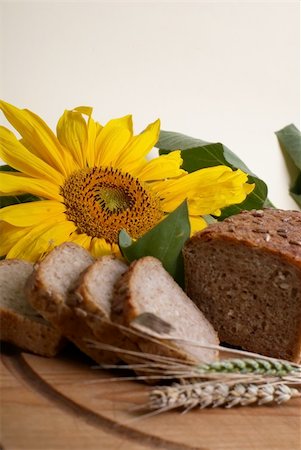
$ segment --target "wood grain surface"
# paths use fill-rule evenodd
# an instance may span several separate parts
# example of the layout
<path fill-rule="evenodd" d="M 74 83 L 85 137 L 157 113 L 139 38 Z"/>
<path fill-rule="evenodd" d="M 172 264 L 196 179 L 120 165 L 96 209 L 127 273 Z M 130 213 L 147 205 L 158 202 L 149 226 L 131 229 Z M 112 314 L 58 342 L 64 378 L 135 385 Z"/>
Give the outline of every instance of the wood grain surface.
<path fill-rule="evenodd" d="M 6 348 L 2 351 L 1 374 L 1 436 L 2 448 L 6 450 L 55 450 L 59 449 L 92 450 L 143 450 L 147 449 L 186 450 L 196 449 L 201 450 L 301 450 L 300 432 L 301 418 L 299 399 L 277 407 L 273 406 L 207 410 L 196 410 L 183 415 L 175 411 L 143 420 L 132 408 L 145 402 L 149 388 L 142 383 L 120 380 L 116 383 L 110 380 L 115 374 L 92 368 L 92 362 L 72 349 L 57 358 L 47 359 Z"/>

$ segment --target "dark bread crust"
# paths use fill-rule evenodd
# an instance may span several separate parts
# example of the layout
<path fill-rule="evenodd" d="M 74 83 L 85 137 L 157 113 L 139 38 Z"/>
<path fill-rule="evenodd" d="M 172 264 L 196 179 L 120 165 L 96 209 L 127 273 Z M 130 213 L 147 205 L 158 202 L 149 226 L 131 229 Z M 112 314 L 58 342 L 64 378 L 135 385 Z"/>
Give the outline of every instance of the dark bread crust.
<path fill-rule="evenodd" d="M 209 240 L 217 238 L 228 240 L 234 242 L 240 242 L 250 247 L 259 249 L 281 256 L 289 262 L 301 268 L 301 211 L 288 211 L 276 209 L 266 209 L 261 210 L 244 211 L 239 214 L 230 217 L 221 222 L 214 223 L 204 230 L 195 234 L 187 243 L 184 249 L 184 254 L 190 248 L 200 239 L 205 240 Z"/>
<path fill-rule="evenodd" d="M 33 272 L 33 264 L 23 260 L 15 259 L 8 259 L 0 261 L 1 277 L 0 334 L 1 340 L 11 343 L 27 351 L 48 357 L 55 356 L 61 348 L 65 345 L 66 341 L 58 331 L 29 305 L 25 297 L 24 290 L 27 277 Z"/>
<path fill-rule="evenodd" d="M 49 324 L 44 323 L 25 316 L 19 315 L 12 311 L 7 309 L 1 309 L 0 314 L 1 329 L 0 334 L 1 340 L 15 345 L 25 350 L 42 356 L 51 357 L 55 356 L 65 345 L 66 341 L 60 332 Z"/>
<path fill-rule="evenodd" d="M 131 290 L 130 285 L 133 271 L 138 261 L 134 261 L 129 267 L 127 271 L 122 275 L 116 284 L 114 289 L 114 293 L 111 313 L 111 317 L 115 322 L 129 325 L 131 321 L 135 318 L 138 313 L 136 311 L 136 316 L 133 312 L 134 306 L 132 300 Z"/>
<path fill-rule="evenodd" d="M 66 303 L 73 308 L 79 308 L 84 310 L 88 313 L 92 314 L 97 312 L 102 317 L 106 317 L 105 311 L 101 308 L 95 304 L 94 299 L 91 297 L 89 288 L 88 287 L 88 279 L 92 269 L 93 263 L 85 269 L 79 276 L 74 286 L 70 291 L 66 299 Z"/>
<path fill-rule="evenodd" d="M 301 212 L 266 209 L 262 211 L 245 211 L 222 222 L 213 224 L 203 231 L 196 234 L 188 241 L 183 250 L 185 271 L 186 292 L 214 325 L 223 341 L 240 346 L 247 350 L 299 362 L 301 354 Z M 287 337 L 282 336 L 283 330 L 289 328 Z M 235 288 L 231 289 L 231 279 Z"/>

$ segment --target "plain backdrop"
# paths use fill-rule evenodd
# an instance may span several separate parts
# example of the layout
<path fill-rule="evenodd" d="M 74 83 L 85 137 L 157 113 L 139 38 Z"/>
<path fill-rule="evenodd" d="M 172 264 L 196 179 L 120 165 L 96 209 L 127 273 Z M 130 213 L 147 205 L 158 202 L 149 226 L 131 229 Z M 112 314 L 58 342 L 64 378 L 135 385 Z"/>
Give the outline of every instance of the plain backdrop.
<path fill-rule="evenodd" d="M 162 122 L 162 129 L 177 131 L 206 140 L 223 142 L 244 160 L 251 170 L 267 182 L 271 199 L 277 207 L 297 209 L 297 205 L 288 195 L 289 173 L 274 132 L 290 123 L 300 126 L 300 76 L 299 1 L 219 1 L 186 3 L 153 1 L 148 3 L 112 2 L 1 2 L 1 57 L 0 80 L 1 98 L 20 107 L 27 107 L 42 116 L 54 130 L 58 118 L 64 110 L 80 105 L 94 106 L 94 118 L 103 123 L 114 117 L 133 113 L 136 132 L 140 132 L 148 123 L 159 117 Z"/>

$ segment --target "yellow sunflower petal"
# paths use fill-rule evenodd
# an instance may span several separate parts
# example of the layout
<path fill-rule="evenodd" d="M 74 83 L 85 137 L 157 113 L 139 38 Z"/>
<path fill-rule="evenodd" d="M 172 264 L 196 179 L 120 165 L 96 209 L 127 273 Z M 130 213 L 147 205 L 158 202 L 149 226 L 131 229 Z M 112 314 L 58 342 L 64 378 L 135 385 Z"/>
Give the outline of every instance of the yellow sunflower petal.
<path fill-rule="evenodd" d="M 59 120 L 57 126 L 57 135 L 59 140 L 62 145 L 70 151 L 75 161 L 78 163 L 79 167 L 85 167 L 85 153 L 87 145 L 88 137 L 88 131 L 86 122 L 83 117 L 81 113 L 76 110 L 66 110 Z"/>
<path fill-rule="evenodd" d="M 93 238 L 91 242 L 90 250 L 93 257 L 97 258 L 102 256 L 112 254 L 111 245 L 106 242 L 105 239 L 99 238 Z"/>
<path fill-rule="evenodd" d="M 215 185 L 208 186 L 197 195 L 188 200 L 190 210 L 192 214 L 206 214 L 205 210 L 218 217 L 221 213 L 221 208 L 235 204 L 239 204 L 244 201 L 248 193 L 252 192 L 255 186 L 254 184 L 250 185 L 246 185 L 247 175 L 240 171 L 236 171 L 231 173 L 225 174 L 219 179 Z"/>
<path fill-rule="evenodd" d="M 159 188 L 161 195 L 182 195 L 188 192 L 197 192 L 201 188 L 205 186 L 210 186 L 215 183 L 225 174 L 232 173 L 231 167 L 223 166 L 217 166 L 208 168 L 201 169 L 186 175 L 180 179 L 174 180 L 170 180 L 163 182 Z"/>
<path fill-rule="evenodd" d="M 246 189 L 245 186 L 247 179 L 247 175 L 240 170 L 232 171 L 229 167 L 223 166 L 219 166 L 199 170 L 175 180 L 159 183 L 156 186 L 156 190 L 162 199 L 162 206 L 165 212 L 173 211 L 186 197 L 188 199 L 190 214 L 197 215 L 212 214 L 216 215 L 220 214 L 220 209 L 229 205 L 241 203 L 247 196 L 246 190 L 250 191 L 254 189 L 254 185 Z"/>
<path fill-rule="evenodd" d="M 74 108 L 73 107 L 73 111 L 76 111 L 87 116 L 89 118 L 92 116 L 93 108 L 88 106 L 79 106 Z M 103 128 L 103 126 L 97 122 L 95 122 L 96 126 L 96 135 L 100 134 L 99 133 Z"/>
<path fill-rule="evenodd" d="M 98 164 L 96 164 L 96 154 L 95 150 L 96 144 L 95 144 L 97 133 L 97 125 L 95 121 L 94 121 L 92 117 L 89 117 L 88 122 L 87 129 L 88 135 L 88 139 L 86 151 L 86 159 L 88 166 L 89 167 L 93 167 Z"/>
<path fill-rule="evenodd" d="M 55 223 L 49 223 L 49 222 L 41 224 L 32 229 L 10 249 L 7 255 L 7 258 L 18 258 L 34 262 L 50 251 L 56 246 L 69 240 L 70 235 L 75 231 L 75 227 L 74 223 L 66 220 L 62 216 L 60 221 L 58 215 L 56 217 Z"/>
<path fill-rule="evenodd" d="M 81 234 L 76 233 L 78 232 L 74 232 L 70 237 L 70 241 L 74 242 L 86 249 L 88 250 L 90 249 L 91 241 L 92 238 L 89 236 L 83 233 Z"/>
<path fill-rule="evenodd" d="M 124 259 L 121 253 L 119 246 L 116 244 L 112 244 L 111 247 L 111 251 L 113 255 L 119 259 L 123 260 L 124 262 Z"/>
<path fill-rule="evenodd" d="M 53 200 L 63 201 L 63 197 L 59 193 L 59 186 L 52 183 L 46 180 L 36 179 L 30 178 L 17 173 L 15 174 L 11 172 L 0 172 L 0 196 L 14 195 L 18 195 L 24 193 L 29 193 L 34 195 L 40 197 Z"/>
<path fill-rule="evenodd" d="M 196 216 L 191 216 L 190 214 L 189 218 L 191 230 L 190 234 L 192 235 L 198 231 L 199 231 L 207 227 L 207 223 L 206 222 L 202 217 Z"/>
<path fill-rule="evenodd" d="M 248 195 L 254 190 L 255 186 L 254 182 L 253 184 L 249 184 L 247 183 L 243 185 L 244 189 L 245 192 L 247 196 Z"/>
<path fill-rule="evenodd" d="M 95 122 L 96 128 L 96 139 L 102 130 L 103 128 L 103 126 L 97 122 Z"/>
<path fill-rule="evenodd" d="M 160 128 L 160 121 L 159 119 L 148 126 L 140 135 L 133 137 L 129 143 L 124 149 L 118 158 L 115 165 L 116 167 L 120 167 L 127 172 L 127 166 L 137 162 L 145 160 L 146 156 L 154 146 L 158 140 L 159 136 Z"/>
<path fill-rule="evenodd" d="M 96 141 L 103 128 L 99 123 L 94 121 L 92 117 L 93 108 L 85 106 L 75 107 L 72 111 L 66 111 L 59 121 L 57 128 L 57 133 L 60 141 L 64 146 L 70 150 L 74 159 L 80 167 L 86 167 L 86 165 L 92 168 L 95 164 L 95 151 Z M 88 123 L 82 116 L 82 114 L 88 116 Z"/>
<path fill-rule="evenodd" d="M 47 200 L 45 201 L 40 201 L 25 203 L 14 205 L 8 206 L 0 209 L 0 219 L 13 225 L 17 227 L 30 227 L 35 226 L 40 223 L 47 221 L 48 218 L 54 215 L 61 213 L 65 211 L 65 206 L 57 201 Z"/>
<path fill-rule="evenodd" d="M 75 107 L 73 110 L 77 111 L 82 114 L 87 115 L 89 118 L 92 114 L 93 110 L 93 108 L 89 106 L 77 106 L 79 107 Z"/>
<path fill-rule="evenodd" d="M 163 155 L 159 157 L 153 159 L 146 164 L 145 167 L 139 170 L 130 173 L 134 176 L 136 176 L 142 181 L 153 181 L 168 178 L 173 178 L 178 177 L 186 173 L 185 171 L 179 168 L 183 162 L 180 151 L 174 151 L 167 155 Z"/>
<path fill-rule="evenodd" d="M 106 166 L 115 165 L 115 162 L 122 153 L 125 147 L 129 142 L 132 136 L 132 117 L 130 115 L 117 119 L 113 119 L 106 124 L 96 138 L 95 147 L 95 166 Z"/>
<path fill-rule="evenodd" d="M 64 182 L 64 178 L 61 173 L 54 169 L 48 164 L 33 154 L 20 143 L 13 133 L 6 128 L 1 126 L 0 129 L 0 156 L 7 164 L 20 171 L 35 178 L 42 178 L 60 185 Z"/>
<path fill-rule="evenodd" d="M 33 153 L 65 176 L 69 174 L 72 170 L 72 161 L 70 158 L 68 153 L 64 152 L 57 138 L 47 125 L 41 118 L 30 111 L 25 109 L 23 110 L 17 108 L 3 101 L 0 101 L 0 108 L 7 119 L 20 134 L 24 139 L 27 148 L 31 149 Z"/>
<path fill-rule="evenodd" d="M 14 245 L 28 233 L 31 229 L 30 227 L 26 227 L 22 228 L 18 227 L 15 227 L 5 222 L 0 222 L 0 237 L 1 235 L 0 244 L 0 256 L 5 256 Z"/>

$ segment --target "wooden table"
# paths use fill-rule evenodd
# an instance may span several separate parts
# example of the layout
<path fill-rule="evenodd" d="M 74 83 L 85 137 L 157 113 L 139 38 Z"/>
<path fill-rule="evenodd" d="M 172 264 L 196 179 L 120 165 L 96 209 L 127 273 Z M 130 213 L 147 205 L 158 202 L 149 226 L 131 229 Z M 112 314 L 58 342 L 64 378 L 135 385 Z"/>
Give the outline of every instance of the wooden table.
<path fill-rule="evenodd" d="M 142 450 L 151 449 L 182 450 L 301 450 L 300 430 L 301 420 L 300 407 L 301 403 L 298 398 L 278 407 L 273 406 L 207 410 L 196 410 L 183 415 L 176 411 L 146 419 L 142 419 L 130 410 L 145 397 L 148 389 L 145 385 L 135 382 L 122 380 L 115 382 L 108 380 L 113 374 L 91 369 L 91 362 L 72 350 L 58 358 L 51 359 L 43 358 L 25 353 L 4 350 L 2 354 L 1 370 L 2 436 L 2 448 L 6 450 L 78 450 Z"/>

